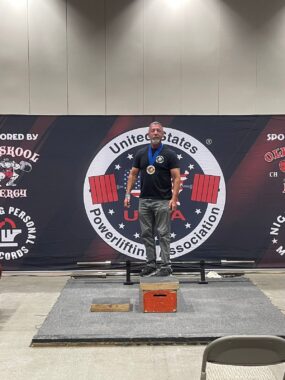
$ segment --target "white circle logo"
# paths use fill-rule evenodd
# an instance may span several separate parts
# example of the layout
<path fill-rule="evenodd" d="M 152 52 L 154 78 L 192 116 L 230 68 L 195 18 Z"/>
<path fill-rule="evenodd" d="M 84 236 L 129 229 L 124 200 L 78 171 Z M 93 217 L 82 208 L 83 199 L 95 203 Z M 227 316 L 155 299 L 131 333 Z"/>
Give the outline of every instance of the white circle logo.
<path fill-rule="evenodd" d="M 156 162 L 161 164 L 162 163 L 164 162 L 164 157 L 160 155 L 156 157 Z"/>
<path fill-rule="evenodd" d="M 84 202 L 87 215 L 91 224 L 99 236 L 109 245 L 116 250 L 130 257 L 138 259 L 145 259 L 145 248 L 141 241 L 138 217 L 138 200 L 140 193 L 140 176 L 131 194 L 132 200 L 130 209 L 124 209 L 123 203 L 129 171 L 132 166 L 133 159 L 138 148 L 150 142 L 145 127 L 129 131 L 116 137 L 103 147 L 94 158 L 89 167 L 84 182 Z M 204 145 L 190 135 L 175 129 L 165 128 L 164 144 L 169 145 L 176 154 L 180 164 L 181 180 L 178 209 L 172 213 L 171 238 L 171 258 L 175 258 L 189 253 L 196 249 L 208 239 L 217 227 L 223 214 L 226 196 L 225 183 L 222 171 L 214 156 Z M 160 251 L 158 237 L 156 237 L 158 256 Z"/>

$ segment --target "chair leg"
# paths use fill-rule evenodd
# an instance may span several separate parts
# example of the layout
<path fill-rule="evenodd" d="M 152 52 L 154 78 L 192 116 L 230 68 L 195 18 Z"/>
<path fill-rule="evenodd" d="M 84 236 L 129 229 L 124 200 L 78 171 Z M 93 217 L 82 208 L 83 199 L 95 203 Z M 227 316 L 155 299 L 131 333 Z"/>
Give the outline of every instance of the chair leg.
<path fill-rule="evenodd" d="M 203 372 L 202 370 L 200 380 L 206 380 L 206 372 Z M 283 380 L 285 380 L 284 378 Z"/>

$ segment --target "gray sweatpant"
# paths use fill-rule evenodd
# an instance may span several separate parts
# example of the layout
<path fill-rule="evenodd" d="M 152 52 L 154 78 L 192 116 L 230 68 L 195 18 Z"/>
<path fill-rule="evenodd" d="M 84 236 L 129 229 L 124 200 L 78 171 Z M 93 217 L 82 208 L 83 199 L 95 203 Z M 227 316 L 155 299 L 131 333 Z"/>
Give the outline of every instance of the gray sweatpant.
<path fill-rule="evenodd" d="M 147 265 L 154 267 L 156 266 L 155 231 L 157 231 L 161 250 L 161 258 L 163 266 L 170 266 L 170 219 L 171 211 L 168 205 L 170 200 L 139 199 L 139 217 L 141 229 L 141 236 L 146 249 Z"/>

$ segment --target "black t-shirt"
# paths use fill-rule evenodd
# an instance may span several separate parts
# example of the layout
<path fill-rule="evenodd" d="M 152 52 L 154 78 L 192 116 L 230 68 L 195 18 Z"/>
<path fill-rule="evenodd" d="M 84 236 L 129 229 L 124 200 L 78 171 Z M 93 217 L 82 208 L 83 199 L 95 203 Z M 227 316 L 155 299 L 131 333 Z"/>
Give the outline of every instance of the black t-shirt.
<path fill-rule="evenodd" d="M 149 165 L 148 154 L 148 150 L 149 146 L 141 148 L 137 153 L 134 158 L 133 167 L 140 169 L 141 175 L 141 191 L 140 198 L 157 199 L 171 199 L 172 195 L 172 189 L 171 176 L 170 169 L 179 168 L 179 164 L 178 159 L 176 153 L 167 147 L 164 144 L 161 151 L 157 157 L 154 164 L 155 168 L 155 173 L 151 175 L 147 173 L 146 169 Z M 156 151 L 152 149 L 152 154 Z"/>

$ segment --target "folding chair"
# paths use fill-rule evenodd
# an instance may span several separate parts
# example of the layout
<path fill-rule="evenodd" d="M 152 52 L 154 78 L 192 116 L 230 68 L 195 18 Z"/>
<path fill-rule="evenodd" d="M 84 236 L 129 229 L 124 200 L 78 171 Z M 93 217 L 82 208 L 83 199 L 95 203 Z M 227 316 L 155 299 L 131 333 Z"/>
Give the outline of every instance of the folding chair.
<path fill-rule="evenodd" d="M 206 368 L 207 362 L 218 364 L 244 366 L 262 366 L 278 364 L 285 362 L 285 339 L 275 336 L 264 336 L 260 335 L 252 336 L 239 335 L 235 336 L 227 336 L 219 338 L 208 344 L 204 351 L 202 365 L 200 380 L 206 380 Z M 283 380 L 285 380 L 285 374 L 284 372 Z"/>

